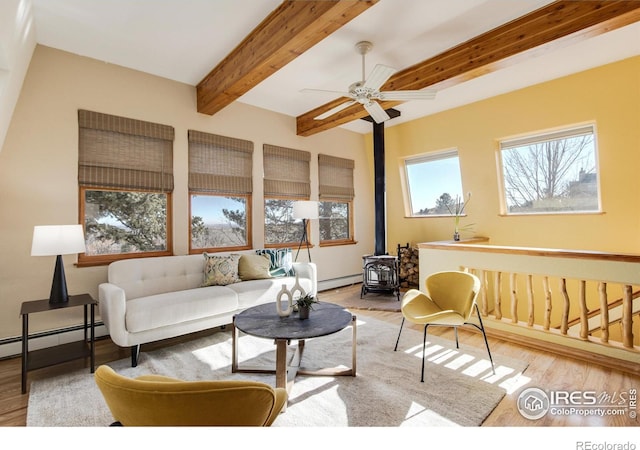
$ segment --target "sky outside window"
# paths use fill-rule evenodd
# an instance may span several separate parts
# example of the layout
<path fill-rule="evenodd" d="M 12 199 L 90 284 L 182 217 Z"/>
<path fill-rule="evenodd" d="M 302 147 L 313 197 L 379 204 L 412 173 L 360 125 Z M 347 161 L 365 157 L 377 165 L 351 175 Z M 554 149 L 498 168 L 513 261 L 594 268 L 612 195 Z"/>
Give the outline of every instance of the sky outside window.
<path fill-rule="evenodd" d="M 458 157 L 447 157 L 447 158 L 431 160 L 419 163 L 408 163 L 406 167 L 407 171 L 409 187 L 412 215 L 418 215 L 420 211 L 430 210 L 435 208 L 437 199 L 444 193 L 448 193 L 454 200 L 457 196 L 462 196 L 462 185 Z"/>

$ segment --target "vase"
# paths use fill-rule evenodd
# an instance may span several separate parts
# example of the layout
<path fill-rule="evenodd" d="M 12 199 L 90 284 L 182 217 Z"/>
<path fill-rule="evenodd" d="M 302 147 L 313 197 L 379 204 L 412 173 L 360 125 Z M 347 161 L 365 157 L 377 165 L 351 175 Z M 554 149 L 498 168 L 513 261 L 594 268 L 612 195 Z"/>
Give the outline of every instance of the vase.
<path fill-rule="evenodd" d="M 305 290 L 304 290 L 299 282 L 298 274 L 296 274 L 295 277 L 295 282 L 290 292 L 291 294 L 291 298 L 294 299 L 300 298 L 305 296 L 306 294 Z"/>
<path fill-rule="evenodd" d="M 276 304 L 277 312 L 280 317 L 286 317 L 290 315 L 293 309 L 293 299 L 291 291 L 287 289 L 286 285 L 283 284 L 281 289 L 277 295 L 276 300 Z M 287 307 L 283 309 L 283 299 L 286 299 Z"/>
<path fill-rule="evenodd" d="M 307 306 L 299 306 L 299 319 L 303 320 L 309 318 L 310 310 L 311 308 Z"/>
<path fill-rule="evenodd" d="M 457 231 L 455 231 L 453 237 L 454 241 L 460 241 L 460 233 Z"/>

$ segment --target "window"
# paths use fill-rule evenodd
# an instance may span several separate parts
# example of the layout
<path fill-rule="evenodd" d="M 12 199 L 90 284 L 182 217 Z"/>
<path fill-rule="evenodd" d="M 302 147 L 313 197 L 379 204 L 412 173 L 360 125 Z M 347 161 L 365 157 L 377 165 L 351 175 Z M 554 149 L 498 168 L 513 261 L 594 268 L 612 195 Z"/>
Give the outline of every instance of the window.
<path fill-rule="evenodd" d="M 463 193 L 459 163 L 458 153 L 456 149 L 448 150 L 411 157 L 404 160 L 404 178 L 406 182 L 406 195 L 408 202 L 408 215 L 415 217 L 443 215 L 452 215 L 455 211 L 456 201 L 463 198 Z"/>
<path fill-rule="evenodd" d="M 292 215 L 293 209 L 293 202 L 297 200 L 308 200 L 310 196 L 310 153 L 308 152 L 265 144 L 263 148 L 265 215 L 265 247 L 284 247 L 298 245 L 302 237 L 302 230 L 300 225 L 294 222 Z"/>
<path fill-rule="evenodd" d="M 595 138 L 593 125 L 590 125 L 500 142 L 500 148 L 503 188 L 503 211 L 508 214 L 564 213 L 577 212 L 595 212 L 600 211 Z"/>
<path fill-rule="evenodd" d="M 252 185 L 252 173 L 253 143 L 249 141 L 206 133 L 193 130 L 189 130 L 188 136 L 189 146 L 190 235 L 190 252 L 214 251 L 247 249 L 252 248 L 250 212 Z"/>
<path fill-rule="evenodd" d="M 353 231 L 353 212 L 354 184 L 353 179 L 354 161 L 352 160 L 320 154 L 318 158 L 319 180 L 319 219 L 320 245 L 333 245 L 354 242 Z"/>
<path fill-rule="evenodd" d="M 84 226 L 87 253 L 79 255 L 78 264 L 101 264 L 124 258 L 146 256 L 169 255 L 172 250 L 170 229 L 171 207 L 171 194 L 173 190 L 173 149 L 174 129 L 168 126 L 88 111 L 79 110 L 79 160 L 78 175 L 80 190 L 80 219 Z"/>

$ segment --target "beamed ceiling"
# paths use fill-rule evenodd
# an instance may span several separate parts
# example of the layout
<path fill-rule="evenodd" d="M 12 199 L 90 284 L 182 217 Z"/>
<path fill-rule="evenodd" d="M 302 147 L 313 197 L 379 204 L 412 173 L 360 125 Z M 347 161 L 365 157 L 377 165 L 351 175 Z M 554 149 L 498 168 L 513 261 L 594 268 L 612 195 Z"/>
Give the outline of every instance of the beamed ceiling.
<path fill-rule="evenodd" d="M 574 1 L 560 0 L 496 28 L 433 57 L 397 72 L 380 90 L 417 90 L 425 88 L 442 89 L 513 64 L 544 47 L 548 49 L 604 33 L 640 20 L 640 1 Z M 317 2 L 297 1 L 285 2 L 258 27 L 219 65 L 197 86 L 198 112 L 213 114 L 236 99 L 332 32 L 378 1 L 340 1 L 333 2 Z M 344 102 L 344 97 L 329 102 L 297 117 L 297 135 L 308 136 L 369 115 L 360 104 L 355 104 L 323 120 L 313 119 Z M 384 109 L 394 107 L 402 102 L 381 102 Z"/>
<path fill-rule="evenodd" d="M 302 87 L 345 92 L 349 84 L 361 78 L 361 61 L 353 46 L 362 39 L 374 42 L 373 50 L 367 55 L 367 74 L 378 62 L 399 69 L 380 90 L 411 90 L 434 88 L 439 93 L 433 101 L 383 102 L 383 107 L 400 109 L 402 115 L 387 122 L 387 126 L 617 60 L 640 54 L 640 1 L 467 0 L 458 3 L 447 0 L 290 1 L 268 0 L 180 0 L 159 2 L 151 0 L 32 0 L 37 40 L 41 44 L 157 75 L 195 86 L 198 112 L 214 116 L 235 100 L 295 117 L 297 134 L 307 136 L 337 127 L 368 133 L 372 129 L 357 120 L 368 115 L 359 103 L 323 120 L 313 119 L 348 99 L 302 94 Z"/>

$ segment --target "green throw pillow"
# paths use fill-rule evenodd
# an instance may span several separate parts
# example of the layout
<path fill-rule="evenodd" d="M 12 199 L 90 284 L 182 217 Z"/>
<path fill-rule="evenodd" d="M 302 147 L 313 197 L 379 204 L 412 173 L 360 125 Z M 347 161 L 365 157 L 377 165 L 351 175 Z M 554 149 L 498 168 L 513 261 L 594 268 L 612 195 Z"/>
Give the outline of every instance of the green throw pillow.
<path fill-rule="evenodd" d="M 204 253 L 205 262 L 204 271 L 204 278 L 202 286 L 211 286 L 232 284 L 241 281 L 238 274 L 238 270 L 240 255 L 238 254 L 234 254 L 226 256 L 212 255 Z"/>
<path fill-rule="evenodd" d="M 244 254 L 240 256 L 238 271 L 240 279 L 244 281 L 249 280 L 264 279 L 271 278 L 270 269 L 270 259 L 265 255 L 246 255 Z"/>
<path fill-rule="evenodd" d="M 268 257 L 270 262 L 270 268 L 269 270 L 272 277 L 294 276 L 295 274 L 293 267 L 293 260 L 291 248 L 286 248 L 284 249 L 262 249 L 256 250 L 256 254 L 260 255 L 264 255 Z"/>

